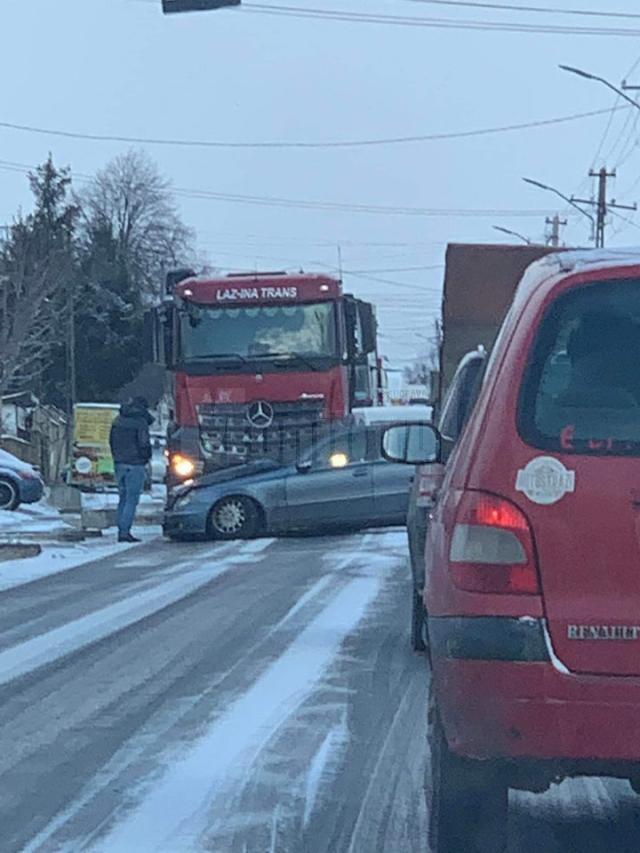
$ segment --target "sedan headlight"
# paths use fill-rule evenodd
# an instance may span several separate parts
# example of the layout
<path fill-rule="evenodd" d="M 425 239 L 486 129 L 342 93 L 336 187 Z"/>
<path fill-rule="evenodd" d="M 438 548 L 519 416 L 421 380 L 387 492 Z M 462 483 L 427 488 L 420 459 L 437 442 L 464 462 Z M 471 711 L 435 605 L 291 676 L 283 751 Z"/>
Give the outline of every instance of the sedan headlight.
<path fill-rule="evenodd" d="M 183 509 L 190 505 L 193 499 L 194 492 L 190 490 L 184 493 L 179 495 L 176 499 L 173 505 L 173 509 L 178 510 Z"/>

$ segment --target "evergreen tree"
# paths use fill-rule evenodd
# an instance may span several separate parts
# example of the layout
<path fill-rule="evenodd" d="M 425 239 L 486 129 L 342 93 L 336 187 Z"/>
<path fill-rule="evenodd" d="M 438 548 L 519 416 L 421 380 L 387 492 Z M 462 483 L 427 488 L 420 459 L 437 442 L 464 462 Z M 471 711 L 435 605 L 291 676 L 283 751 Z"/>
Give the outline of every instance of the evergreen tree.
<path fill-rule="evenodd" d="M 47 374 L 64 350 L 64 325 L 66 309 L 71 296 L 75 273 L 73 236 L 78 209 L 69 199 L 70 175 L 68 169 L 56 169 L 51 156 L 28 177 L 34 197 L 34 211 L 26 217 L 19 217 L 10 230 L 10 236 L 0 255 L 1 306 L 0 311 L 0 390 L 30 388 L 46 396 L 51 380 Z"/>

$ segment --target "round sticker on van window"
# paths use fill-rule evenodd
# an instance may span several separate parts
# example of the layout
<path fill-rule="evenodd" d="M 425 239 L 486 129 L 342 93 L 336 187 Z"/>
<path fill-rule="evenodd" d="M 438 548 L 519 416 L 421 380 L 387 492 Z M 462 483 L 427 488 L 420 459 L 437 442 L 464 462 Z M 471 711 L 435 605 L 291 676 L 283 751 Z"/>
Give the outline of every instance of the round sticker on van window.
<path fill-rule="evenodd" d="M 518 472 L 516 483 L 516 490 L 525 494 L 532 502 L 542 505 L 552 505 L 559 501 L 567 494 L 575 492 L 575 472 L 567 469 L 558 459 L 543 456 L 531 460 L 526 467 Z"/>

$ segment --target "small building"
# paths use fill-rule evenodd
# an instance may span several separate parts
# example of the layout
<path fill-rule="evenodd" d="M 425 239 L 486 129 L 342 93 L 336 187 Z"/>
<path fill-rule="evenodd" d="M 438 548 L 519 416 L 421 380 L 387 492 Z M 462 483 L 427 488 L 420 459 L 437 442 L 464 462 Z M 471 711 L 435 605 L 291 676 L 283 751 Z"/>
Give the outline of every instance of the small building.
<path fill-rule="evenodd" d="M 0 446 L 17 457 L 39 468 L 46 482 L 53 483 L 60 481 L 68 461 L 68 419 L 63 412 L 55 407 L 41 404 L 38 398 L 29 391 L 3 396 L 0 406 Z"/>

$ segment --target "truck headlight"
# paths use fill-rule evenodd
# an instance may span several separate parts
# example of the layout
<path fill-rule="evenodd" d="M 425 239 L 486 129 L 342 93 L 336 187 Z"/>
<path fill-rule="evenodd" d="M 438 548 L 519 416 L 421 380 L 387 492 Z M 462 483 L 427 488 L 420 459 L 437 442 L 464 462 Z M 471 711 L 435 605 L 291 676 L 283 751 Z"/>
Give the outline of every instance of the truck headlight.
<path fill-rule="evenodd" d="M 193 460 L 180 454 L 175 454 L 171 460 L 171 467 L 174 473 L 175 474 L 182 479 L 187 479 L 193 476 L 196 470 L 196 466 Z"/>

